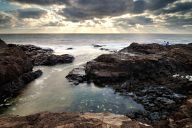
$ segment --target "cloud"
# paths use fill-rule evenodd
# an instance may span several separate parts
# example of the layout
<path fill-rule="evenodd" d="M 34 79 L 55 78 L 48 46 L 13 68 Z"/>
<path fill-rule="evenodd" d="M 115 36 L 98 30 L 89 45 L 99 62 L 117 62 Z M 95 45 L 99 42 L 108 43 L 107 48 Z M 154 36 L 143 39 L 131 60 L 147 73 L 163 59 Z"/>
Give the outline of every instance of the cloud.
<path fill-rule="evenodd" d="M 0 28 L 10 28 L 14 25 L 15 21 L 14 17 L 12 15 L 2 12 L 0 12 Z"/>
<path fill-rule="evenodd" d="M 136 0 L 134 3 L 134 8 L 133 13 L 142 13 L 147 10 L 150 11 L 155 11 L 161 9 L 165 7 L 171 3 L 173 3 L 177 1 L 178 0 Z"/>
<path fill-rule="evenodd" d="M 186 30 L 191 30 L 192 22 L 192 0 L 7 0 L 5 4 L 10 5 L 17 5 L 17 8 L 12 8 L 4 10 L 0 10 L 0 26 L 9 28 L 12 26 L 20 28 L 21 27 L 28 29 L 29 28 L 38 27 L 60 27 L 60 26 L 64 27 L 69 26 L 68 28 L 73 28 L 81 26 L 85 29 L 86 28 L 96 29 L 99 25 L 100 28 L 112 28 L 115 30 L 121 28 L 125 28 L 128 32 L 127 28 L 130 26 L 135 29 L 138 29 L 138 32 L 141 29 L 145 30 L 149 28 L 153 31 L 165 28 L 174 31 L 176 28 Z M 141 25 L 140 28 L 135 27 L 139 25 Z M 65 30 L 64 28 L 61 29 Z"/>
<path fill-rule="evenodd" d="M 30 4 L 43 5 L 47 5 L 58 4 L 56 5 L 63 4 L 69 4 L 71 0 L 8 0 L 11 2 L 16 2 L 26 4 Z"/>
<path fill-rule="evenodd" d="M 132 0 L 74 0 L 72 3 L 61 11 L 60 14 L 64 16 L 68 19 L 74 21 L 84 20 L 96 18 L 101 18 L 107 16 L 115 16 L 124 14 L 132 10 L 133 2 Z"/>
<path fill-rule="evenodd" d="M 149 18 L 145 16 L 132 16 L 134 17 L 123 18 L 117 19 L 115 22 L 116 25 L 118 26 L 125 27 L 125 28 L 129 26 L 134 26 L 138 24 L 141 25 L 152 25 L 153 23 L 153 19 Z"/>
<path fill-rule="evenodd" d="M 185 25 L 191 25 L 192 23 L 192 17 L 178 16 L 167 16 L 165 19 L 165 25 L 169 27 L 177 27 L 175 26 L 179 27 L 183 27 Z"/>
<path fill-rule="evenodd" d="M 16 11 L 18 16 L 18 18 L 24 19 L 25 18 L 29 18 L 38 19 L 44 15 L 48 14 L 47 13 L 46 11 L 41 9 L 35 8 L 27 8 L 25 9 L 19 9 Z"/>
<path fill-rule="evenodd" d="M 164 9 L 160 12 L 166 14 L 168 13 L 172 13 L 181 12 L 181 13 L 192 12 L 192 1 L 190 2 L 180 2 L 173 4 L 175 5 L 166 9 Z"/>

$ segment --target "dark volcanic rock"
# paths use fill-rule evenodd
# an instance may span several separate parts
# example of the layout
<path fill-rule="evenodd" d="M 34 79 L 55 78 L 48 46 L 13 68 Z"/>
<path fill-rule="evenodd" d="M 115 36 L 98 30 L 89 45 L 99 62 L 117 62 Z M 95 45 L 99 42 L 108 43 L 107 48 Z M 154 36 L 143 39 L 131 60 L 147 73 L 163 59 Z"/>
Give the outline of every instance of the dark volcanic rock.
<path fill-rule="evenodd" d="M 71 47 L 69 48 L 66 49 L 68 50 L 72 50 L 74 48 Z"/>
<path fill-rule="evenodd" d="M 69 73 L 66 77 L 66 78 L 72 82 L 74 82 L 74 84 L 77 84 L 82 83 L 86 81 L 88 81 L 87 76 L 86 78 L 85 67 L 84 66 L 80 66 L 80 67 L 74 69 L 70 72 Z"/>
<path fill-rule="evenodd" d="M 131 78 L 136 78 L 141 80 L 146 79 L 155 79 L 158 75 L 159 73 L 163 74 L 162 75 L 167 73 L 166 70 L 166 65 L 165 65 L 158 60 L 162 59 L 158 56 L 131 56 L 127 54 L 105 54 L 100 56 L 94 60 L 87 63 L 86 68 L 86 72 L 87 74 L 94 82 L 99 83 L 103 83 L 122 82 Z M 163 72 L 159 72 L 159 70 L 165 71 Z"/>
<path fill-rule="evenodd" d="M 62 55 L 46 54 L 42 54 L 38 55 L 32 58 L 34 59 L 34 63 L 36 66 L 39 65 L 43 65 L 50 66 L 58 64 L 68 63 L 72 63 L 74 59 L 74 57 L 70 55 L 66 54 Z"/>
<path fill-rule="evenodd" d="M 104 54 L 91 61 L 86 64 L 85 69 L 85 75 L 89 81 L 93 82 L 97 85 L 106 85 L 110 86 L 117 91 L 119 91 L 124 94 L 128 95 L 132 92 L 132 97 L 138 102 L 142 104 L 146 110 L 146 113 L 139 113 L 133 114 L 130 116 L 143 121 L 148 120 L 152 122 L 167 119 L 169 115 L 176 111 L 183 102 L 186 97 L 180 94 L 188 96 L 192 94 L 192 82 L 185 78 L 179 77 L 172 77 L 176 74 L 180 74 L 184 76 L 192 74 L 192 44 L 180 44 L 168 46 L 164 46 L 157 44 L 139 44 L 133 43 L 128 47 L 123 49 L 116 53 L 112 54 Z"/>
<path fill-rule="evenodd" d="M 19 95 L 20 90 L 21 90 L 29 83 L 42 75 L 42 71 L 41 70 L 37 70 L 37 71 L 25 73 L 20 76 L 19 77 L 14 79 L 13 81 L 7 82 L 7 83 L 0 86 L 0 95 L 1 99 L 0 102 L 4 101 L 2 100 L 4 99 L 12 97 L 17 96 L 18 93 Z"/>
<path fill-rule="evenodd" d="M 66 54 L 61 55 L 57 55 L 53 54 L 53 50 L 51 49 L 45 49 L 32 45 L 14 45 L 12 44 L 8 46 L 12 47 L 10 46 L 14 47 L 12 46 L 20 47 L 33 61 L 35 66 L 42 65 L 51 66 L 53 65 L 67 63 L 72 63 L 74 59 L 74 57 L 70 55 Z"/>
<path fill-rule="evenodd" d="M 93 44 L 93 47 L 98 48 L 103 47 L 103 45 Z"/>
<path fill-rule="evenodd" d="M 32 71 L 33 65 L 31 59 L 27 57 L 27 56 L 21 49 L 17 48 L 2 48 L 4 49 L 0 49 L 0 85 L 2 85 L 13 80 L 24 73 L 26 73 L 30 71 Z"/>
<path fill-rule="evenodd" d="M 123 49 L 118 52 L 128 53 L 127 52 L 133 53 L 146 54 L 154 54 L 158 53 L 157 54 L 161 52 L 164 52 L 168 50 L 167 47 L 163 46 L 164 45 L 154 44 L 144 44 L 132 43 L 130 46 Z"/>
<path fill-rule="evenodd" d="M 32 72 L 33 65 L 32 61 L 25 53 L 21 48 L 15 47 L 0 47 L 0 95 L 1 99 L 0 102 L 1 102 L 6 98 L 12 97 L 13 96 L 17 94 L 20 90 L 24 88 L 26 84 L 39 77 L 42 73 L 39 69 L 39 71 Z"/>
<path fill-rule="evenodd" d="M 136 96 L 135 100 L 142 104 L 147 112 L 148 113 L 144 116 L 146 117 L 150 120 L 152 121 L 156 121 L 160 120 L 165 119 L 181 105 L 184 99 L 186 99 L 186 96 L 179 94 L 174 93 L 172 90 L 165 87 L 159 86 L 149 86 L 151 87 L 147 87 L 141 88 L 136 91 L 135 92 Z"/>
<path fill-rule="evenodd" d="M 175 45 L 167 47 L 157 44 L 148 44 L 144 45 L 144 44 L 140 45 L 135 43 L 129 46 L 131 47 L 126 48 L 115 54 L 105 54 L 100 56 L 94 60 L 87 63 L 86 68 L 86 74 L 93 82 L 98 83 L 122 83 L 126 81 L 130 81 L 140 83 L 138 82 L 144 83 L 144 82 L 148 83 L 160 81 L 162 82 L 163 78 L 165 82 L 168 78 L 170 81 L 173 74 L 178 73 L 192 74 L 192 47 L 189 45 Z"/>

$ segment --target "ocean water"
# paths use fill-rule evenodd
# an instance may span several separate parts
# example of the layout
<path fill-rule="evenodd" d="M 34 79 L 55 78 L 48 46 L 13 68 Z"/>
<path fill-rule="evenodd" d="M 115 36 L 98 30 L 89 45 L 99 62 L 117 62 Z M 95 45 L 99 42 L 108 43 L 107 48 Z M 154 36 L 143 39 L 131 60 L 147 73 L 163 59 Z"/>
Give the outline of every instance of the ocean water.
<path fill-rule="evenodd" d="M 45 66 L 38 66 L 33 69 L 35 70 L 40 69 L 43 71 L 43 75 L 39 78 L 32 82 L 22 91 L 20 95 L 13 99 L 7 104 L 7 108 L 5 109 L 4 114 L 25 115 L 31 114 L 44 111 L 59 112 L 67 111 L 76 112 L 111 112 L 121 114 L 125 114 L 129 112 L 136 111 L 143 111 L 144 109 L 141 105 L 132 100 L 129 96 L 124 96 L 116 92 L 112 89 L 108 87 L 103 88 L 95 86 L 93 83 L 89 84 L 84 83 L 77 86 L 75 86 L 66 79 L 65 77 L 72 69 L 80 66 L 102 54 L 110 52 L 108 51 L 103 51 L 98 48 L 94 48 L 92 44 L 101 44 L 105 48 L 112 50 L 119 50 L 122 48 L 129 46 L 131 42 L 146 43 L 158 43 L 162 44 L 166 41 L 168 41 L 172 44 L 179 43 L 192 43 L 192 35 L 167 35 L 153 34 L 149 35 L 145 34 L 10 34 L 6 35 L 0 35 L 1 39 L 8 43 L 23 44 L 31 44 L 47 48 L 51 48 L 55 50 L 55 54 L 70 54 L 75 57 L 75 61 L 71 64 L 63 64 L 49 67 Z M 67 48 L 74 48 L 71 50 L 67 50 Z"/>

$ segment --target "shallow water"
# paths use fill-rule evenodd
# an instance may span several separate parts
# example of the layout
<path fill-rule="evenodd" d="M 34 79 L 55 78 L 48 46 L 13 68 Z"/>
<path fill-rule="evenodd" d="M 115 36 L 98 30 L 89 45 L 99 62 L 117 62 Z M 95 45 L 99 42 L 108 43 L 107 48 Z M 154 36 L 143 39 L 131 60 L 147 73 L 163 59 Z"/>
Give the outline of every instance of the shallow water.
<path fill-rule="evenodd" d="M 132 111 L 143 110 L 143 107 L 135 102 L 128 96 L 123 96 L 118 93 L 115 93 L 112 89 L 107 87 L 103 88 L 98 87 L 93 84 L 81 84 L 77 86 L 72 85 L 65 77 L 72 69 L 77 67 L 95 58 L 100 55 L 109 52 L 107 51 L 103 51 L 98 48 L 95 48 L 91 45 L 94 43 L 101 44 L 105 45 L 104 48 L 108 48 L 112 50 L 118 50 L 129 45 L 131 41 L 132 42 L 137 40 L 136 35 L 132 36 L 120 35 L 81 35 L 83 36 L 75 35 L 0 35 L 5 41 L 9 43 L 24 44 L 34 44 L 43 47 L 47 47 L 51 48 L 55 50 L 55 54 L 61 54 L 65 53 L 75 55 L 75 61 L 71 64 L 65 64 L 48 67 L 45 66 L 35 67 L 34 70 L 40 69 L 43 71 L 43 75 L 39 78 L 32 82 L 23 90 L 19 96 L 11 101 L 11 105 L 3 114 L 26 115 L 44 111 L 61 112 L 65 111 L 80 112 L 111 112 L 121 114 L 125 114 Z M 148 35 L 144 41 L 144 36 L 138 36 L 138 39 L 143 39 L 143 43 L 146 39 L 156 42 L 161 42 L 166 39 L 168 40 L 168 35 L 161 36 L 153 35 Z M 170 36 L 169 40 L 174 40 L 179 39 L 176 43 L 181 42 L 188 43 L 192 40 L 191 36 L 187 36 L 187 38 L 179 38 L 175 35 L 171 37 Z M 74 48 L 71 50 L 65 50 L 70 47 Z M 185 42 L 182 40 L 188 40 Z"/>
<path fill-rule="evenodd" d="M 99 50 L 90 45 L 91 46 L 79 46 L 71 50 L 65 50 L 67 46 L 60 47 L 60 50 L 54 49 L 57 51 L 56 54 L 66 53 L 70 53 L 76 56 L 75 62 L 71 64 L 65 64 L 49 67 L 43 66 L 35 67 L 34 70 L 41 69 L 43 72 L 43 76 L 30 83 L 22 92 L 18 97 L 12 100 L 12 105 L 6 110 L 4 114 L 25 115 L 31 114 L 43 111 L 61 112 L 65 111 L 80 112 L 110 112 L 122 114 L 125 114 L 129 112 L 139 110 L 143 110 L 143 107 L 135 102 L 128 96 L 123 96 L 119 94 L 114 92 L 111 88 L 100 88 L 94 85 L 93 83 L 91 84 L 84 83 L 77 86 L 72 85 L 65 77 L 72 69 L 86 63 L 86 62 L 95 58 L 99 55 L 105 53 L 109 52 Z"/>

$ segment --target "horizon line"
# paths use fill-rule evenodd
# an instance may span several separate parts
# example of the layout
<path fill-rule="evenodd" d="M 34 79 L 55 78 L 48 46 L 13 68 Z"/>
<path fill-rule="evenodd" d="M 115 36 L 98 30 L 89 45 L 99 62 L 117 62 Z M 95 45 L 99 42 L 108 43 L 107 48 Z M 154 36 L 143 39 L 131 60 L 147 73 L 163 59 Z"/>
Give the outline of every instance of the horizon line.
<path fill-rule="evenodd" d="M 41 35 L 46 34 L 56 34 L 54 35 L 61 34 L 67 34 L 65 35 L 70 34 L 75 34 L 73 35 L 78 34 L 80 34 L 85 35 L 83 34 L 96 35 L 105 35 L 112 34 L 110 35 L 115 34 L 113 35 L 117 34 L 116 35 L 120 34 L 118 35 L 123 34 L 121 35 L 126 34 L 124 35 L 129 34 L 147 34 L 145 35 L 150 34 L 155 34 L 153 35 L 157 34 L 158 36 L 158 34 L 171 35 L 192 35 L 192 33 L 47 33 L 41 32 L 43 33 L 0 33 L 0 35 L 10 35 L 8 34 L 12 35 L 10 34 L 16 34 L 21 35 L 19 34 L 24 35 L 35 34 L 33 35 L 38 34 L 43 34 Z"/>

